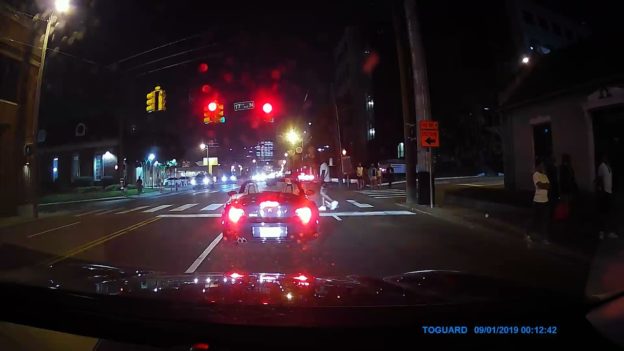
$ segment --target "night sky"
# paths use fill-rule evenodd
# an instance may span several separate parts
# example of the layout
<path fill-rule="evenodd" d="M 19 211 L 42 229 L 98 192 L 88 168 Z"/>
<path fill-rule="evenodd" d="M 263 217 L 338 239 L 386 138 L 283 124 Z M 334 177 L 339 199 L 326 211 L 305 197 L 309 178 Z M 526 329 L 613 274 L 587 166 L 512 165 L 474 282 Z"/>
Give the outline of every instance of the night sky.
<path fill-rule="evenodd" d="M 184 1 L 147 0 L 133 1 L 101 0 L 73 0 L 74 12 L 62 19 L 51 39 L 50 48 L 60 51 L 50 53 L 44 87 L 42 120 L 56 122 L 65 118 L 73 121 L 91 117 L 100 120 L 103 114 L 123 113 L 131 122 L 144 118 L 144 95 L 157 83 L 168 89 L 168 110 L 164 127 L 184 136 L 181 147 L 170 151 L 175 153 L 196 144 L 210 134 L 218 133 L 223 146 L 251 143 L 262 134 L 253 124 L 251 115 L 233 115 L 227 130 L 216 128 L 198 128 L 197 109 L 202 100 L 201 87 L 206 84 L 229 100 L 243 99 L 247 96 L 273 96 L 279 104 L 278 122 L 297 119 L 301 121 L 328 118 L 328 88 L 333 76 L 333 49 L 345 26 L 390 21 L 390 1 L 318 1 L 296 2 Z M 434 114 L 446 95 L 460 100 L 463 83 L 456 77 L 435 73 L 448 71 L 444 64 L 453 41 L 444 41 L 461 33 L 467 46 L 474 46 L 473 62 L 448 61 L 457 72 L 465 72 L 497 48 L 481 46 L 479 18 L 467 18 L 466 11 L 486 15 L 492 1 L 463 2 L 460 7 L 454 0 L 420 1 L 424 39 L 432 78 L 432 98 Z M 596 35 L 618 29 L 611 24 L 617 19 L 615 1 L 598 0 L 573 2 L 540 1 L 546 5 L 586 21 Z M 51 4 L 52 0 L 35 0 L 34 6 L 22 1 L 8 1 L 30 13 L 41 12 Z M 179 39 L 188 39 L 131 59 L 131 56 Z M 197 67 L 204 62 L 209 66 L 208 72 L 200 72 Z M 252 131 L 250 140 L 238 138 L 247 131 Z M 307 93 L 308 101 L 304 108 L 303 100 Z"/>

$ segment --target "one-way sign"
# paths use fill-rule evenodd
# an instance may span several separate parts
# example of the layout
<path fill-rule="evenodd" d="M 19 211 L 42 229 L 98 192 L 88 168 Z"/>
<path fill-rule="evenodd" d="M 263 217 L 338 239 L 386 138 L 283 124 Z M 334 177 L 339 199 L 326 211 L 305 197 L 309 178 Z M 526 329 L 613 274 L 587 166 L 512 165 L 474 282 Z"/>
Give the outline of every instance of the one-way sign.
<path fill-rule="evenodd" d="M 419 123 L 420 135 L 421 147 L 439 147 L 439 140 L 438 121 L 424 120 Z"/>

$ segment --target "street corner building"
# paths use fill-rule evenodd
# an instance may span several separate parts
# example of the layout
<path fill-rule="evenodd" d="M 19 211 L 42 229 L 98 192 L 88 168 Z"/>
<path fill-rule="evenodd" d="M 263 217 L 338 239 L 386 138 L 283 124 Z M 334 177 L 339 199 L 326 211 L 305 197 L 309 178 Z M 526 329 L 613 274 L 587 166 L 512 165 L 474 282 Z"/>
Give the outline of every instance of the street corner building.
<path fill-rule="evenodd" d="M 500 111 L 503 119 L 505 187 L 512 190 L 533 190 L 532 175 L 536 159 L 546 160 L 554 157 L 560 165 L 562 154 L 570 154 L 580 192 L 593 193 L 597 166 L 603 154 L 609 155 L 614 173 L 614 182 L 622 184 L 622 176 L 624 172 L 624 60 L 624 53 L 616 48 L 617 42 L 606 40 L 602 42 L 583 42 L 551 54 L 538 57 L 530 67 L 519 75 L 514 85 L 502 99 Z"/>
<path fill-rule="evenodd" d="M 34 148 L 36 141 L 36 125 L 34 116 L 36 83 L 41 60 L 41 51 L 33 48 L 40 47 L 38 40 L 43 29 L 35 27 L 33 19 L 23 15 L 0 1 L 0 71 L 0 192 L 4 201 L 0 201 L 0 214 L 7 215 L 15 215 L 20 210 L 28 211 L 28 204 L 32 202 L 34 195 L 34 176 L 33 172 L 34 158 Z"/>

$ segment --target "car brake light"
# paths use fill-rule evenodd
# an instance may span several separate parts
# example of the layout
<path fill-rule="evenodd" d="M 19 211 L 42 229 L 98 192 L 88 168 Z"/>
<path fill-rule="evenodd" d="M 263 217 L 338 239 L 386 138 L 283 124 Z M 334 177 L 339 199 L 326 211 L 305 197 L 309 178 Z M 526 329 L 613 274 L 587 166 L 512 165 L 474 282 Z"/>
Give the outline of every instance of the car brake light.
<path fill-rule="evenodd" d="M 236 223 L 237 223 L 244 214 L 244 210 L 243 210 L 239 208 L 231 206 L 228 212 L 228 218 L 231 222 Z"/>
<path fill-rule="evenodd" d="M 303 224 L 308 224 L 310 221 L 312 216 L 312 212 L 310 208 L 306 207 L 301 207 L 303 208 L 297 208 L 295 212 L 298 217 L 299 217 Z"/>
<path fill-rule="evenodd" d="M 293 279 L 303 282 L 308 280 L 308 277 L 302 274 L 298 274 L 300 275 L 295 276 Z"/>

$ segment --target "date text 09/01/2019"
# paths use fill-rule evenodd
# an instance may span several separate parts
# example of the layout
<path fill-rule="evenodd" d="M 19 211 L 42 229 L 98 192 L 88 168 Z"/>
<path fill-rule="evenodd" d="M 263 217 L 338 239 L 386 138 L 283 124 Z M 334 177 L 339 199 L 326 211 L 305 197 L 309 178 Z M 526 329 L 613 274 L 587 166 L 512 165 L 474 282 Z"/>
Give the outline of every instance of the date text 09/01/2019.
<path fill-rule="evenodd" d="M 424 334 L 435 335 L 460 335 L 464 334 L 485 335 L 557 335 L 559 330 L 557 326 L 551 325 L 481 325 L 470 327 L 462 325 L 456 325 L 454 326 L 422 326 L 421 329 Z"/>

